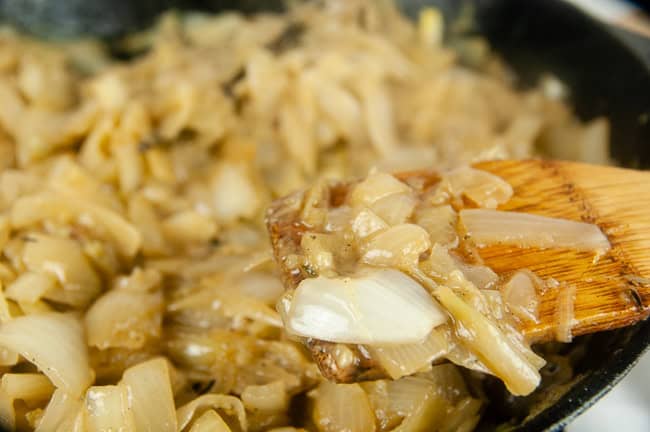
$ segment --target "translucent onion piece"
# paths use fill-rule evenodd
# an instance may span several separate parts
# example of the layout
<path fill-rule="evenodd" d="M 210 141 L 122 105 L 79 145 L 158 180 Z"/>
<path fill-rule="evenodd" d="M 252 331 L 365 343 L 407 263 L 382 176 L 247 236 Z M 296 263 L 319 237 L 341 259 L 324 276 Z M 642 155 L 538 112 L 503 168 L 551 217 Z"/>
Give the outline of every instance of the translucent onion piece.
<path fill-rule="evenodd" d="M 129 406 L 129 396 L 125 387 L 121 385 L 108 385 L 106 386 L 94 386 L 89 388 L 86 394 L 84 408 L 86 428 L 88 432 L 102 432 L 106 431 L 135 432 L 134 414 Z"/>
<path fill-rule="evenodd" d="M 261 272 L 253 272 L 243 275 L 235 281 L 238 292 L 246 296 L 250 296 L 262 301 L 268 305 L 274 305 L 283 293 L 284 292 L 284 288 L 279 278 L 275 276 Z"/>
<path fill-rule="evenodd" d="M 434 392 L 434 382 L 428 379 L 420 377 L 405 377 L 398 380 L 392 381 L 388 381 L 387 386 L 389 405 L 389 410 L 402 417 L 405 417 L 414 412 L 419 405 L 423 403 L 424 400 L 429 398 Z"/>
<path fill-rule="evenodd" d="M 592 251 L 602 254 L 611 248 L 608 239 L 596 225 L 568 220 L 523 213 L 492 210 L 474 209 L 460 211 L 461 221 L 471 239 L 479 245 L 498 244 L 512 245 L 522 247 L 533 247 L 544 248 L 561 247 L 579 250 Z"/>
<path fill-rule="evenodd" d="M 388 224 L 372 210 L 364 208 L 358 212 L 351 222 L 351 228 L 357 239 L 363 239 L 374 233 L 382 230 L 388 228 Z"/>
<path fill-rule="evenodd" d="M 362 244 L 362 261 L 367 264 L 375 266 L 393 266 L 405 269 L 411 268 L 417 264 L 421 255 L 431 247 L 431 243 L 427 232 L 422 228 L 413 224 L 403 224 L 397 225 L 378 233 Z"/>
<path fill-rule="evenodd" d="M 576 292 L 576 288 L 574 285 L 562 284 L 559 289 L 560 291 L 557 297 L 557 303 L 555 316 L 556 324 L 557 322 L 555 336 L 558 341 L 567 343 L 572 341 L 572 330 L 574 323 L 574 305 Z"/>
<path fill-rule="evenodd" d="M 467 167 L 463 167 L 454 170 L 446 174 L 442 182 L 442 187 L 448 190 L 448 192 L 457 197 L 463 195 L 479 206 L 485 208 L 495 208 L 500 204 L 507 202 L 513 196 L 513 190 L 509 183 L 500 178 L 488 172 Z"/>
<path fill-rule="evenodd" d="M 525 395 L 530 393 L 536 388 L 540 381 L 539 373 L 522 354 L 515 349 L 495 324 L 462 300 L 447 287 L 441 286 L 436 289 L 436 297 L 455 319 L 457 324 L 457 334 L 463 341 L 495 375 L 502 379 L 510 392 L 515 395 Z"/>
<path fill-rule="evenodd" d="M 378 172 L 374 172 L 361 182 L 354 187 L 349 198 L 349 202 L 354 206 L 370 206 L 381 198 L 394 194 L 406 193 L 407 194 L 411 192 L 410 187 L 389 174 Z"/>
<path fill-rule="evenodd" d="M 208 410 L 201 415 L 198 419 L 193 422 L 189 432 L 231 432 L 231 430 L 221 417 L 216 411 L 212 410 Z"/>
<path fill-rule="evenodd" d="M 45 293 L 55 288 L 58 283 L 54 277 L 47 274 L 32 272 L 29 271 L 22 274 L 12 283 L 6 288 L 6 297 L 20 303 L 34 303 L 43 297 Z"/>
<path fill-rule="evenodd" d="M 206 242 L 213 238 L 217 232 L 217 226 L 214 220 L 193 210 L 189 210 L 172 215 L 162 223 L 163 231 L 168 239 L 178 244 L 182 244 L 196 242 Z"/>
<path fill-rule="evenodd" d="M 14 399 L 20 399 L 31 405 L 31 404 L 48 400 L 51 396 L 55 389 L 49 379 L 45 376 L 41 374 L 31 373 L 5 373 L 0 380 L 0 390 Z"/>
<path fill-rule="evenodd" d="M 289 399 L 286 391 L 286 387 L 283 381 L 275 381 L 275 382 L 263 385 L 253 385 L 247 386 L 241 394 L 241 398 L 245 406 L 249 411 L 282 412 L 286 411 L 289 403 Z"/>
<path fill-rule="evenodd" d="M 53 431 L 60 432 L 77 432 L 78 429 L 71 427 L 77 424 L 82 404 L 82 399 L 81 395 L 74 397 L 60 388 L 55 390 L 41 418 L 36 427 L 35 432 L 49 432 Z"/>
<path fill-rule="evenodd" d="M 119 289 L 109 291 L 97 300 L 88 310 L 84 318 L 88 344 L 102 349 L 112 348 L 118 348 L 138 349 L 145 345 L 148 339 L 160 337 L 163 311 L 163 300 L 161 292 L 150 293 L 130 291 Z"/>
<path fill-rule="evenodd" d="M 429 234 L 432 243 L 438 243 L 447 246 L 455 246 L 458 241 L 458 235 L 456 229 L 456 225 L 458 217 L 455 211 L 450 205 L 443 205 L 439 206 L 426 206 L 415 211 L 415 220 L 416 224 L 424 228 Z"/>
<path fill-rule="evenodd" d="M 321 276 L 316 278 L 303 280 L 294 292 L 285 324 L 286 330 L 292 334 L 333 342 L 370 344 L 403 344 L 420 342 L 428 336 L 432 328 L 446 321 L 447 317 L 440 307 L 433 301 L 425 289 L 407 275 L 394 269 L 385 269 L 371 272 L 364 276 L 356 278 L 328 278 Z"/>
<path fill-rule="evenodd" d="M 135 428 L 136 432 L 176 432 L 177 428 L 176 414 L 170 379 L 169 367 L 167 361 L 162 358 L 156 358 L 138 364 L 128 369 L 124 372 L 121 384 L 126 387 L 129 397 L 129 406 L 133 413 Z"/>
<path fill-rule="evenodd" d="M 249 218 L 255 215 L 261 202 L 256 189 L 245 167 L 241 165 L 230 163 L 223 163 L 218 167 L 212 180 L 212 186 L 213 206 L 216 217 L 221 221 L 226 222 L 231 222 L 240 218 Z"/>
<path fill-rule="evenodd" d="M 524 271 L 518 271 L 502 286 L 501 291 L 502 297 L 509 310 L 520 319 L 537 322 L 538 318 L 537 312 L 538 312 L 539 301 L 534 280 L 530 277 L 528 272 Z"/>
<path fill-rule="evenodd" d="M 247 427 L 246 411 L 240 399 L 236 397 L 222 394 L 207 394 L 198 397 L 190 402 L 177 409 L 176 414 L 179 430 L 183 430 L 192 420 L 197 410 L 204 408 L 212 408 L 216 410 L 221 410 L 229 415 L 233 415 L 237 417 L 241 430 L 246 431 Z"/>
<path fill-rule="evenodd" d="M 0 345 L 19 353 L 25 358 L 36 365 L 51 381 L 55 386 L 72 395 L 81 395 L 93 380 L 93 373 L 89 366 L 87 353 L 81 325 L 76 319 L 68 315 L 57 313 L 49 313 L 40 315 L 32 315 L 16 318 L 0 326 Z"/>
<path fill-rule="evenodd" d="M 417 203 L 416 198 L 411 194 L 401 193 L 386 196 L 376 201 L 371 205 L 371 209 L 389 225 L 393 226 L 404 223 L 411 217 Z"/>
<path fill-rule="evenodd" d="M 97 296 L 101 288 L 101 281 L 77 242 L 67 238 L 38 234 L 29 235 L 33 241 L 26 242 L 22 259 L 29 270 L 48 274 L 56 278 L 63 288 L 63 292 L 48 292 L 45 297 L 77 307 L 85 307 Z"/>
<path fill-rule="evenodd" d="M 375 432 L 375 421 L 367 395 L 358 384 L 336 384 L 324 381 L 317 389 L 314 394 L 314 404 L 313 419 L 320 432 L 337 432 L 341 431 L 358 432 Z"/>
<path fill-rule="evenodd" d="M 391 378 L 395 379 L 418 372 L 431 365 L 434 360 L 441 358 L 446 354 L 448 349 L 446 338 L 434 329 L 424 341 L 413 344 L 379 346 L 369 347 L 369 351 L 373 359 L 377 360 L 382 368 L 388 373 Z"/>
<path fill-rule="evenodd" d="M 28 407 L 32 407 L 49 399 L 54 391 L 54 388 L 49 380 L 43 374 L 23 373 L 5 373 L 0 382 L 0 426 L 9 430 L 14 430 L 16 426 L 16 414 L 14 404 L 15 400 L 20 400 L 27 404 Z"/>
<path fill-rule="evenodd" d="M 85 226 L 107 236 L 117 247 L 120 253 L 124 256 L 130 258 L 138 251 L 142 243 L 141 235 L 137 229 L 120 215 L 112 210 L 87 202 L 81 201 L 59 194 L 51 192 L 44 192 L 39 194 L 20 198 L 13 206 L 11 210 L 11 223 L 16 228 L 23 228 L 45 220 L 51 220 L 65 222 L 76 219 Z"/>

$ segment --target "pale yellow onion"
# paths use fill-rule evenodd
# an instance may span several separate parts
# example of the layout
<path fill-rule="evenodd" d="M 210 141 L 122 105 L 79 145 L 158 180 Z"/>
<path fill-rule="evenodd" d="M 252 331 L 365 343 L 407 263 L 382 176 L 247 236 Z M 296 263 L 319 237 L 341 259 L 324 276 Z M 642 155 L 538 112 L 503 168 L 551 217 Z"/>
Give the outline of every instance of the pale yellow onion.
<path fill-rule="evenodd" d="M 305 232 L 301 238 L 300 247 L 313 269 L 319 273 L 321 273 L 334 267 L 335 263 L 334 251 L 340 247 L 340 238 L 333 234 L 326 234 L 310 232 Z"/>
<path fill-rule="evenodd" d="M 161 292 L 148 293 L 123 290 L 111 290 L 96 300 L 88 310 L 84 318 L 87 341 L 88 345 L 96 347 L 100 349 L 117 348 L 137 349 L 143 347 L 148 340 L 160 337 L 163 309 L 163 298 Z"/>
<path fill-rule="evenodd" d="M 221 417 L 216 411 L 210 409 L 206 411 L 196 420 L 192 424 L 188 432 L 231 432 L 231 430 Z"/>
<path fill-rule="evenodd" d="M 371 357 L 378 362 L 381 367 L 385 370 L 392 379 L 397 379 L 403 376 L 410 375 L 431 366 L 432 362 L 443 357 L 448 352 L 447 342 L 444 336 L 434 328 L 424 341 L 412 344 L 408 344 L 377 346 L 368 347 Z"/>
<path fill-rule="evenodd" d="M 229 415 L 233 415 L 237 417 L 241 430 L 247 431 L 247 423 L 246 412 L 241 400 L 233 396 L 218 394 L 207 394 L 198 397 L 177 409 L 176 414 L 179 430 L 182 430 L 189 425 L 195 415 L 196 411 L 205 408 L 211 408 L 217 410 L 222 410 Z"/>
<path fill-rule="evenodd" d="M 83 403 L 82 395 L 73 396 L 66 392 L 62 389 L 58 388 L 54 392 L 48 403 L 40 420 L 37 425 L 35 432 L 81 432 L 70 427 L 77 423 L 78 419 Z"/>
<path fill-rule="evenodd" d="M 177 422 L 168 364 L 164 358 L 154 358 L 131 367 L 124 372 L 121 384 L 126 387 L 129 397 L 129 408 L 133 413 L 135 430 L 139 432 L 177 432 Z"/>
<path fill-rule="evenodd" d="M 362 208 L 354 217 L 350 222 L 351 228 L 357 239 L 363 239 L 374 233 L 378 232 L 389 227 L 389 225 L 373 211 L 367 208 Z"/>
<path fill-rule="evenodd" d="M 36 365 L 52 382 L 57 387 L 74 396 L 82 394 L 94 378 L 88 362 L 88 357 L 82 328 L 78 320 L 69 315 L 58 313 L 46 313 L 48 314 L 23 316 L 4 323 L 0 327 L 0 345 L 19 353 L 26 359 Z"/>
<path fill-rule="evenodd" d="M 531 393 L 537 386 L 541 379 L 538 371 L 524 356 L 513 347 L 496 325 L 489 320 L 455 294 L 448 287 L 440 286 L 435 291 L 436 297 L 455 319 L 457 324 L 463 328 L 456 332 L 462 340 L 496 376 L 502 379 L 510 392 L 515 395 L 525 395 Z"/>
<path fill-rule="evenodd" d="M 89 388 L 86 393 L 84 406 L 85 424 L 88 432 L 103 432 L 108 431 L 131 432 L 136 432 L 134 420 L 133 416 L 134 414 L 129 405 L 129 395 L 126 388 L 122 385 L 108 385 L 104 386 L 94 386 Z"/>
<path fill-rule="evenodd" d="M 369 206 L 384 197 L 394 194 L 405 193 L 407 194 L 411 192 L 410 187 L 389 174 L 380 172 L 375 172 L 368 175 L 368 177 L 353 187 L 348 201 L 354 206 L 361 206 L 359 205 Z"/>
<path fill-rule="evenodd" d="M 474 430 L 481 416 L 481 409 L 483 405 L 482 401 L 468 396 L 463 399 L 454 406 L 448 414 L 441 432 L 470 432 Z"/>
<path fill-rule="evenodd" d="M 253 297 L 269 305 L 274 305 L 283 293 L 284 288 L 279 278 L 271 274 L 259 271 L 260 272 L 249 272 L 236 279 L 235 284 L 238 292 L 243 295 Z"/>
<path fill-rule="evenodd" d="M 416 224 L 422 227 L 429 233 L 432 243 L 438 243 L 442 245 L 455 247 L 458 242 L 458 234 L 456 230 L 456 225 L 458 217 L 453 208 L 449 205 L 443 205 L 439 206 L 427 206 L 417 209 L 414 216 Z"/>
<path fill-rule="evenodd" d="M 260 385 L 250 385 L 245 388 L 241 395 L 242 402 L 246 408 L 250 411 L 277 412 L 283 412 L 288 409 L 289 399 L 286 389 L 286 384 L 282 381 L 276 381 L 271 383 Z"/>
<path fill-rule="evenodd" d="M 303 280 L 293 294 L 287 314 L 285 329 L 291 334 L 334 342 L 370 344 L 401 344 L 421 342 L 430 332 L 432 328 L 446 321 L 447 317 L 440 307 L 435 303 L 425 289 L 404 273 L 393 269 L 369 271 L 367 275 L 354 278 L 329 278 L 321 276 Z"/>
<path fill-rule="evenodd" d="M 442 180 L 441 187 L 446 190 L 452 195 L 458 197 L 465 196 L 481 207 L 488 208 L 495 208 L 500 204 L 507 202 L 513 196 L 513 189 L 509 184 L 499 177 L 487 172 L 468 167 L 460 167 L 446 174 Z"/>
<path fill-rule="evenodd" d="M 575 319 L 574 302 L 575 304 L 576 289 L 575 285 L 569 284 L 562 284 L 559 288 L 559 292 L 557 295 L 557 305 L 555 311 L 555 320 L 556 324 L 555 337 L 558 341 L 567 343 L 573 341 L 572 330 Z"/>
<path fill-rule="evenodd" d="M 389 225 L 393 226 L 407 222 L 413 213 L 417 203 L 417 199 L 410 193 L 400 193 L 396 194 L 392 194 L 381 198 L 371 204 L 370 208 Z"/>
<path fill-rule="evenodd" d="M 22 197 L 16 201 L 12 207 L 10 215 L 12 225 L 16 228 L 24 228 L 48 219 L 61 222 L 68 222 L 76 219 L 80 223 L 105 235 L 115 244 L 122 255 L 130 258 L 137 252 L 141 245 L 142 241 L 141 235 L 133 225 L 128 222 L 119 214 L 106 208 L 87 202 L 80 201 L 62 194 L 51 192 L 43 192 L 38 194 Z"/>
<path fill-rule="evenodd" d="M 55 389 L 49 379 L 44 374 L 30 373 L 5 373 L 0 380 L 0 390 L 14 399 L 20 399 L 24 401 L 29 405 L 39 402 L 45 401 L 49 399 Z"/>
<path fill-rule="evenodd" d="M 32 272 L 29 271 L 22 274 L 6 288 L 6 297 L 19 303 L 33 303 L 37 301 L 47 293 L 56 287 L 57 281 L 54 276 L 49 274 Z"/>
<path fill-rule="evenodd" d="M 2 377 L 0 383 L 0 426 L 10 430 L 15 429 L 16 419 L 16 414 L 14 404 L 15 400 L 20 400 L 27 404 L 28 407 L 47 401 L 52 395 L 55 389 L 49 380 L 43 374 L 25 373 L 5 373 Z"/>
<path fill-rule="evenodd" d="M 85 307 L 98 295 L 101 288 L 101 281 L 87 258 L 78 242 L 67 238 L 34 233 L 30 235 L 31 240 L 24 245 L 23 260 L 28 269 L 36 272 L 49 274 L 58 280 L 63 290 L 50 290 L 45 293 L 46 297 L 78 307 Z"/>
<path fill-rule="evenodd" d="M 241 165 L 225 162 L 218 166 L 211 183 L 213 202 L 213 208 L 216 216 L 219 221 L 230 222 L 240 218 L 250 218 L 256 213 L 261 203 L 255 187 L 245 167 Z"/>
<path fill-rule="evenodd" d="M 566 248 L 603 253 L 610 249 L 609 241 L 597 225 L 590 224 L 564 219 L 554 218 L 525 213 L 479 209 L 467 209 L 460 211 L 460 219 L 470 239 L 479 245 L 499 244 L 523 247 L 554 248 Z"/>
<path fill-rule="evenodd" d="M 358 384 L 336 384 L 324 381 L 312 395 L 314 402 L 313 420 L 321 432 L 336 432 L 340 431 L 359 432 L 375 432 L 375 420 L 366 394 Z"/>
<path fill-rule="evenodd" d="M 136 194 L 130 197 L 128 204 L 128 213 L 129 219 L 140 232 L 142 239 L 142 249 L 145 255 L 164 255 L 169 249 L 162 231 L 161 222 L 153 205 L 141 194 Z"/>
<path fill-rule="evenodd" d="M 504 301 L 511 312 L 521 319 L 537 322 L 538 316 L 539 299 L 537 294 L 534 280 L 529 276 L 528 272 L 522 271 L 517 271 L 500 289 Z"/>
<path fill-rule="evenodd" d="M 166 237 L 177 244 L 207 242 L 213 238 L 217 232 L 217 226 L 214 220 L 207 216 L 193 210 L 188 210 L 172 215 L 163 221 L 162 225 L 162 229 Z"/>
<path fill-rule="evenodd" d="M 419 260 L 421 254 L 430 249 L 431 245 L 428 233 L 422 228 L 413 224 L 402 224 L 391 227 L 376 234 L 363 243 L 361 247 L 362 256 L 361 259 L 364 263 L 375 266 L 388 266 L 406 269 L 416 266 Z"/>

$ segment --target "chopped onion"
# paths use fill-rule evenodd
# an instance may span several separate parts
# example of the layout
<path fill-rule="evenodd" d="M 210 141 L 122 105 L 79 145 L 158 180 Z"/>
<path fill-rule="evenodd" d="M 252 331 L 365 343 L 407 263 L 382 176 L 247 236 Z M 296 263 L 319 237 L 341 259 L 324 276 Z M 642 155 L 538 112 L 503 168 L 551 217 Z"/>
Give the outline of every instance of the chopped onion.
<path fill-rule="evenodd" d="M 289 398 L 286 391 L 286 384 L 282 381 L 276 381 L 271 383 L 262 385 L 250 385 L 245 388 L 241 395 L 244 406 L 250 411 L 279 412 L 283 412 L 287 410 L 289 402 Z"/>
<path fill-rule="evenodd" d="M 463 167 L 454 170 L 445 175 L 441 183 L 441 189 L 456 197 L 463 195 L 472 201 L 477 205 L 484 208 L 495 208 L 500 204 L 507 202 L 513 196 L 513 190 L 510 184 L 499 177 L 485 171 L 475 169 L 467 167 Z"/>
<path fill-rule="evenodd" d="M 429 233 L 430 237 L 432 243 L 436 243 L 447 246 L 456 246 L 458 242 L 458 235 L 456 229 L 456 225 L 458 217 L 453 208 L 449 205 L 444 205 L 440 206 L 428 206 L 418 209 L 415 213 L 415 222 Z"/>
<path fill-rule="evenodd" d="M 373 359 L 377 360 L 382 368 L 386 371 L 391 378 L 396 379 L 422 370 L 427 367 L 430 367 L 432 362 L 444 356 L 447 352 L 447 342 L 444 336 L 434 329 L 424 341 L 414 344 L 392 345 L 368 347 Z"/>
<path fill-rule="evenodd" d="M 53 431 L 60 432 L 81 432 L 81 428 L 77 427 L 82 419 L 81 410 L 82 404 L 82 400 L 81 396 L 73 396 L 65 392 L 62 388 L 55 390 L 41 418 L 37 423 L 36 432 L 49 432 Z"/>
<path fill-rule="evenodd" d="M 255 215 L 261 203 L 255 187 L 245 167 L 242 165 L 224 162 L 218 167 L 212 180 L 213 205 L 215 214 L 219 221 L 230 222 L 242 218 L 249 218 Z"/>
<path fill-rule="evenodd" d="M 337 432 L 341 431 L 356 432 L 375 432 L 375 421 L 367 395 L 358 384 L 336 384 L 328 382 L 323 382 L 312 395 L 315 399 L 313 415 L 314 421 L 320 431 L 325 432 Z"/>
<path fill-rule="evenodd" d="M 540 381 L 540 375 L 536 368 L 515 348 L 510 343 L 497 326 L 471 306 L 466 303 L 448 288 L 440 285 L 436 290 L 436 297 L 455 319 L 457 324 L 457 334 L 461 339 L 495 375 L 502 379 L 510 392 L 514 395 L 525 395 L 530 393 L 536 388 Z"/>
<path fill-rule="evenodd" d="M 33 241 L 27 242 L 24 247 L 23 260 L 27 268 L 34 272 L 49 274 L 58 280 L 64 290 L 50 290 L 45 293 L 45 297 L 63 303 L 78 307 L 85 307 L 99 294 L 101 287 L 101 281 L 82 250 L 81 246 L 76 241 L 66 238 L 40 234 L 33 234 L 29 236 Z"/>
<path fill-rule="evenodd" d="M 198 397 L 177 409 L 176 414 L 178 425 L 178 430 L 182 430 L 189 425 L 198 410 L 208 407 L 217 410 L 221 410 L 229 415 L 233 415 L 237 417 L 241 431 L 247 431 L 247 425 L 246 412 L 242 403 L 237 397 L 220 394 L 207 394 Z"/>
<path fill-rule="evenodd" d="M 133 257 L 140 248 L 142 243 L 142 238 L 140 233 L 132 224 L 128 222 L 119 214 L 112 210 L 87 202 L 81 201 L 64 195 L 51 192 L 44 192 L 39 194 L 22 197 L 14 204 L 11 210 L 11 223 L 16 228 L 23 228 L 45 220 L 63 221 L 69 221 L 76 218 L 82 224 L 106 236 L 115 244 L 122 255 L 129 258 Z"/>
<path fill-rule="evenodd" d="M 55 386 L 72 395 L 81 395 L 93 380 L 93 373 L 89 366 L 87 353 L 81 325 L 76 319 L 68 315 L 57 313 L 22 316 L 2 324 L 0 328 L 0 345 L 19 353 L 26 359 L 36 365 L 51 381 Z"/>
<path fill-rule="evenodd" d="M 189 432 L 231 432 L 231 430 L 221 417 L 216 411 L 210 409 L 202 414 L 198 419 L 193 422 Z"/>
<path fill-rule="evenodd" d="M 138 364 L 128 369 L 124 372 L 121 384 L 125 386 L 128 392 L 130 409 L 133 413 L 135 430 L 139 432 L 177 432 L 177 422 L 168 364 L 164 358 L 156 358 Z"/>
<path fill-rule="evenodd" d="M 161 292 L 152 293 L 129 291 L 125 289 L 115 289 L 109 291 L 97 300 L 88 310 L 85 317 L 85 324 L 88 345 L 101 349 L 114 348 L 122 348 L 135 349 L 142 348 L 149 339 L 160 337 L 163 311 L 163 300 Z"/>
<path fill-rule="evenodd" d="M 6 297 L 15 301 L 20 304 L 25 303 L 35 303 L 44 296 L 44 294 L 50 291 L 56 287 L 57 282 L 54 277 L 47 274 L 27 271 L 21 275 L 6 288 Z"/>
<path fill-rule="evenodd" d="M 413 224 L 401 224 L 387 229 L 378 233 L 362 244 L 362 261 L 367 264 L 375 266 L 393 266 L 404 269 L 408 269 L 417 265 L 421 254 L 427 251 L 431 246 L 428 234 L 423 228 Z"/>
<path fill-rule="evenodd" d="M 32 407 L 49 399 L 54 391 L 54 388 L 50 381 L 43 374 L 25 373 L 5 373 L 0 382 L 0 426 L 9 430 L 14 430 L 16 426 L 16 414 L 14 404 L 15 400 L 22 400 L 28 407 Z"/>
<path fill-rule="evenodd" d="M 411 217 L 417 203 L 416 198 L 410 193 L 401 193 L 397 194 L 392 194 L 379 199 L 372 204 L 370 208 L 389 225 L 393 226 L 404 223 Z"/>
<path fill-rule="evenodd" d="M 537 314 L 538 310 L 539 302 L 534 281 L 526 271 L 518 271 L 501 287 L 501 292 L 504 301 L 510 311 L 520 319 L 537 322 L 538 318 Z"/>
<path fill-rule="evenodd" d="M 0 380 L 0 391 L 14 399 L 20 399 L 31 405 L 31 404 L 48 400 L 51 396 L 55 389 L 49 379 L 45 375 L 34 373 L 5 373 Z"/>
<path fill-rule="evenodd" d="M 393 431 L 412 432 L 430 430 L 432 425 L 441 426 L 451 408 L 450 402 L 445 399 L 445 393 L 438 390 L 439 383 L 425 376 L 407 377 L 388 383 L 388 397 L 390 401 L 389 409 L 404 418 L 403 422 Z"/>
<path fill-rule="evenodd" d="M 351 222 L 351 228 L 357 239 L 363 239 L 372 234 L 388 228 L 388 224 L 380 217 L 370 209 L 364 208 L 359 211 Z"/>
<path fill-rule="evenodd" d="M 287 331 L 291 334 L 333 342 L 370 344 L 403 344 L 420 342 L 428 336 L 432 328 L 446 321 L 447 317 L 440 307 L 435 303 L 425 289 L 407 275 L 394 269 L 387 269 L 372 272 L 364 276 L 356 278 L 328 278 L 321 276 L 316 278 L 303 280 L 295 291 L 289 308 L 285 325 Z"/>
<path fill-rule="evenodd" d="M 85 403 L 85 419 L 86 427 L 88 432 L 103 432 L 108 431 L 131 432 L 136 432 L 133 414 L 129 406 L 129 396 L 125 387 L 121 385 L 108 385 L 106 386 L 94 386 L 89 388 L 86 394 Z"/>
<path fill-rule="evenodd" d="M 575 285 L 567 284 L 562 284 L 559 289 L 559 292 L 557 296 L 557 303 L 555 315 L 556 326 L 555 333 L 556 338 L 558 341 L 567 343 L 572 341 L 572 330 L 574 323 L 574 306 L 576 291 Z"/>
<path fill-rule="evenodd" d="M 209 217 L 192 210 L 176 213 L 165 220 L 162 224 L 162 229 L 168 239 L 178 244 L 182 244 L 196 242 L 206 242 L 213 238 L 217 232 L 217 226 L 214 220 Z"/>
<path fill-rule="evenodd" d="M 478 209 L 469 209 L 460 211 L 460 217 L 468 235 L 479 245 L 500 244 L 512 245 L 522 247 L 534 247 L 545 248 L 560 247 L 588 251 L 594 251 L 601 254 L 610 249 L 610 244 L 607 238 L 596 225 L 564 219 L 554 218 L 524 213 Z"/>
<path fill-rule="evenodd" d="M 364 206 L 368 207 L 380 199 L 393 194 L 407 194 L 411 192 L 410 187 L 389 174 L 380 172 L 374 172 L 361 182 L 354 186 L 350 196 L 349 201 L 353 206 Z"/>

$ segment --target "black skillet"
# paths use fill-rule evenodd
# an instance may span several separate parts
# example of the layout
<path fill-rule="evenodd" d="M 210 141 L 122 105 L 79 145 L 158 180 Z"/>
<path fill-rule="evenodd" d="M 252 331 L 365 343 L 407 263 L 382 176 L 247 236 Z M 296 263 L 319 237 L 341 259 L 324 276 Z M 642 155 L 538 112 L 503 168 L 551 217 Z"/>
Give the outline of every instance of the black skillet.
<path fill-rule="evenodd" d="M 624 166 L 650 168 L 650 41 L 611 27 L 595 20 L 560 0 L 397 0 L 398 4 L 411 16 L 415 16 L 420 8 L 427 5 L 438 5 L 448 18 L 456 16 L 464 4 L 472 2 L 475 12 L 474 31 L 484 36 L 517 72 L 522 87 L 535 83 L 541 74 L 551 72 L 571 88 L 571 102 L 580 116 L 586 120 L 603 114 L 612 121 L 612 157 Z M 630 327 L 579 338 L 572 344 L 561 349 L 575 358 L 574 379 L 565 387 L 544 389 L 527 398 L 509 398 L 498 383 L 489 384 L 486 391 L 493 402 L 488 407 L 478 430 L 558 431 L 609 391 L 630 369 L 650 344 L 650 320 Z M 0 0 L 0 11 L 6 19 L 41 36 L 56 37 L 89 34 L 111 38 L 148 24 L 158 12 L 170 6 L 214 11 L 229 8 L 239 9 L 246 12 L 279 7 L 282 1 L 234 0 L 147 0 L 139 1 L 93 0 L 75 0 L 44 2 L 40 0 Z M 543 372 L 551 381 L 558 368 L 551 363 Z"/>

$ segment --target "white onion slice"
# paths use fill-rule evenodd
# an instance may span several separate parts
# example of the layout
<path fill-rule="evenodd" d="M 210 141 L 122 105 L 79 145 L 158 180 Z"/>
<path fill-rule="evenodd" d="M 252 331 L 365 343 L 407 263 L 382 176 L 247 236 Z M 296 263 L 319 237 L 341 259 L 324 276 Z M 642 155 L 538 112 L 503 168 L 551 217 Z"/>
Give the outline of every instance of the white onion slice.
<path fill-rule="evenodd" d="M 382 344 L 402 344 L 423 341 L 434 327 L 446 321 L 448 317 L 434 301 L 423 287 L 402 272 L 392 269 L 376 271 L 360 278 L 329 278 L 321 276 L 316 278 L 303 280 L 295 291 L 286 317 L 285 326 L 288 332 L 300 336 L 341 343 Z"/>
<path fill-rule="evenodd" d="M 561 247 L 603 253 L 611 248 L 608 239 L 596 225 L 569 220 L 515 212 L 479 209 L 460 210 L 461 221 L 471 239 L 479 245 L 498 244 L 504 244 L 522 247 L 535 247 L 544 248 Z"/>
<path fill-rule="evenodd" d="M 154 358 L 131 367 L 124 372 L 122 380 L 120 384 L 126 387 L 129 397 L 129 407 L 133 414 L 135 429 L 139 432 L 174 432 L 178 430 L 168 363 L 164 358 Z"/>
<path fill-rule="evenodd" d="M 68 315 L 57 313 L 48 313 L 19 317 L 2 324 L 0 328 L 0 345 L 20 354 L 39 368 L 51 381 L 55 386 L 74 396 L 81 395 L 93 380 L 93 373 L 90 368 L 82 328 L 78 320 Z"/>
<path fill-rule="evenodd" d="M 446 354 L 448 350 L 448 344 L 444 335 L 443 335 L 434 328 L 424 341 L 412 344 L 390 345 L 383 346 L 369 347 L 372 358 L 377 360 L 382 367 L 392 379 L 397 379 L 404 376 L 410 375 L 423 369 L 430 366 L 433 361 L 440 358 Z"/>

